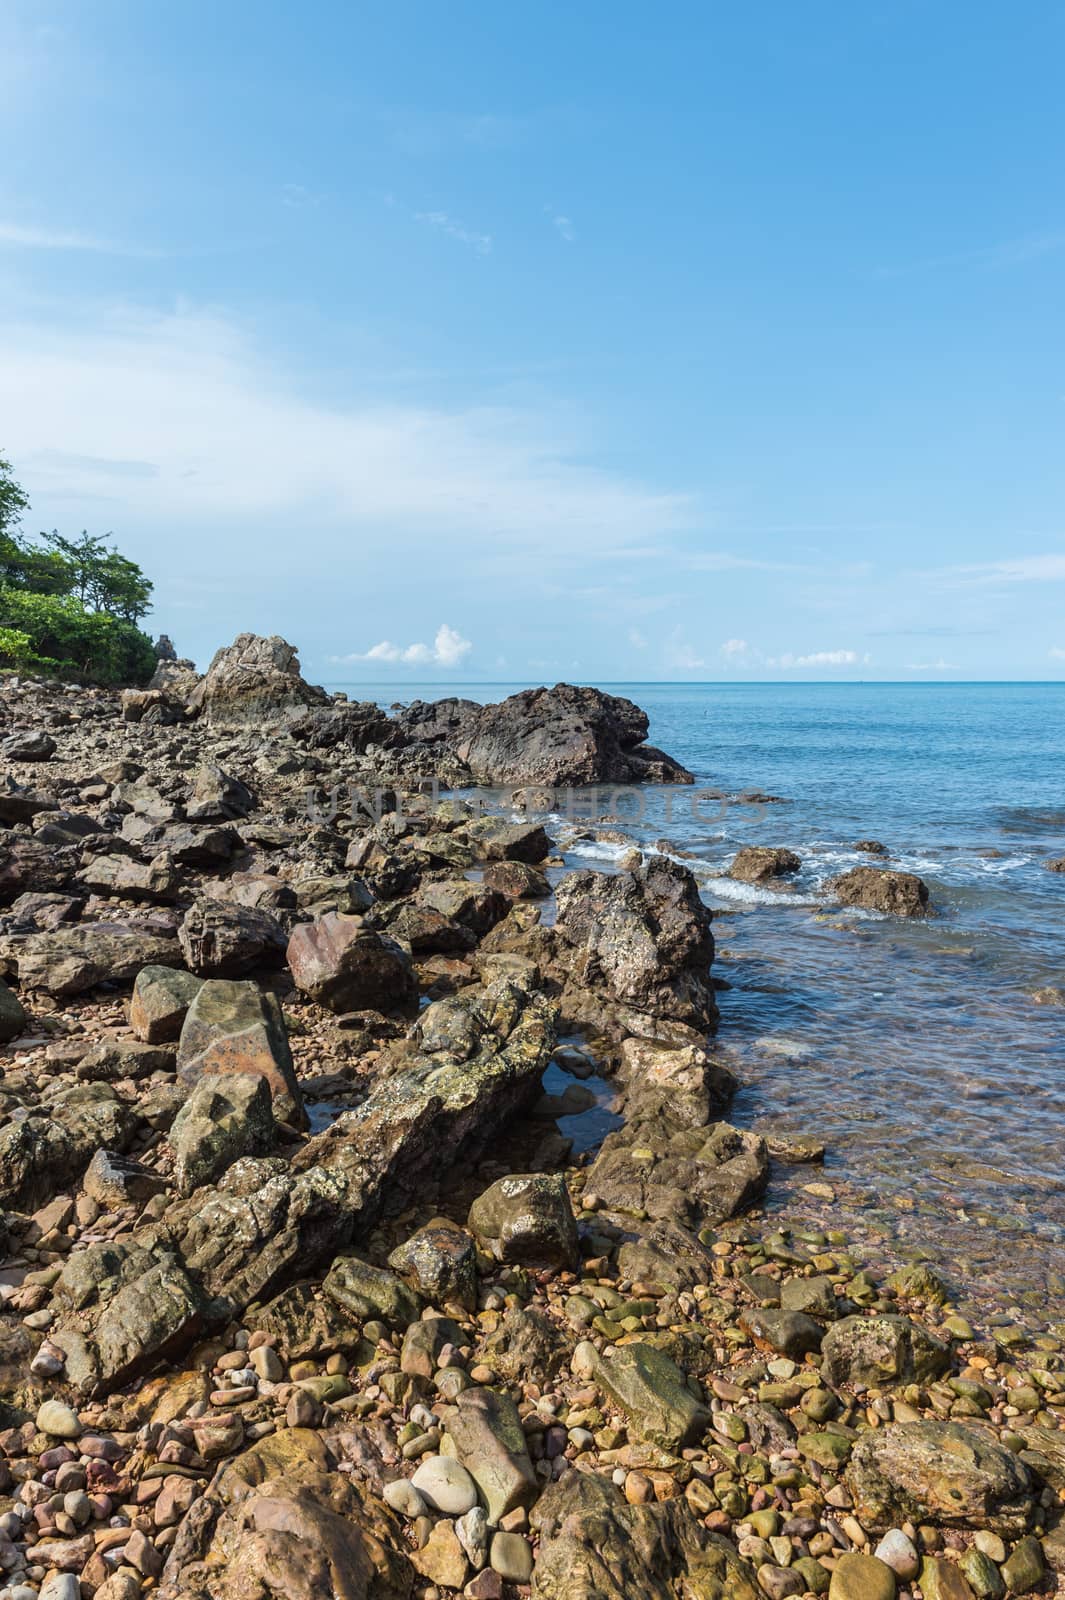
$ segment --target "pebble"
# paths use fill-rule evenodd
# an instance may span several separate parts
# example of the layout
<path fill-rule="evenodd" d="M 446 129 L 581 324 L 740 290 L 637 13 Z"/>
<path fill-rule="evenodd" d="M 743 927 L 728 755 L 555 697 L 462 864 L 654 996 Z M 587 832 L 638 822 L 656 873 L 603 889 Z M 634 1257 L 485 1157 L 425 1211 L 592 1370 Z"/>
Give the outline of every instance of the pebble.
<path fill-rule="evenodd" d="M 76 1412 L 69 1405 L 57 1400 L 48 1400 L 41 1405 L 36 1415 L 36 1425 L 39 1430 L 54 1437 L 69 1439 L 78 1439 L 84 1430 Z"/>
<path fill-rule="evenodd" d="M 430 1509 L 452 1516 L 462 1516 L 478 1504 L 478 1493 L 475 1483 L 464 1467 L 455 1458 L 436 1455 L 424 1458 L 410 1481 Z"/>
<path fill-rule="evenodd" d="M 412 1521 L 426 1512 L 427 1508 L 426 1502 L 410 1479 L 400 1478 L 385 1484 L 383 1491 L 383 1497 L 387 1505 L 399 1514 Z"/>
<path fill-rule="evenodd" d="M 875 1556 L 852 1553 L 840 1557 L 833 1571 L 829 1591 L 829 1600 L 896 1600 L 896 1577 L 893 1569 Z"/>
<path fill-rule="evenodd" d="M 901 1529 L 893 1529 L 884 1535 L 874 1552 L 875 1557 L 892 1569 L 899 1579 L 908 1581 L 916 1577 L 920 1567 L 920 1558 L 913 1543 Z"/>
<path fill-rule="evenodd" d="M 533 1556 L 528 1541 L 518 1534 L 497 1531 L 492 1538 L 489 1557 L 491 1568 L 507 1581 L 524 1585 L 530 1581 L 533 1569 Z"/>

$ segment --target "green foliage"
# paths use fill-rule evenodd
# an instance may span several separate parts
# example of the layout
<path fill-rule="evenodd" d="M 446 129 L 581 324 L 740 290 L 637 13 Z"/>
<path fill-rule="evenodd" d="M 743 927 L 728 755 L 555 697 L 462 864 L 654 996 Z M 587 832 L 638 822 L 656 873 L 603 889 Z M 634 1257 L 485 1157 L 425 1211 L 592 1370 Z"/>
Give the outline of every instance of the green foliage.
<path fill-rule="evenodd" d="M 15 666 L 62 672 L 106 684 L 146 682 L 155 668 L 155 655 L 150 639 L 135 626 L 150 608 L 152 585 L 138 566 L 104 541 L 85 532 L 77 539 L 68 539 L 54 531 L 34 544 L 15 531 L 30 502 L 12 477 L 9 463 L 0 457 L 0 662 Z"/>

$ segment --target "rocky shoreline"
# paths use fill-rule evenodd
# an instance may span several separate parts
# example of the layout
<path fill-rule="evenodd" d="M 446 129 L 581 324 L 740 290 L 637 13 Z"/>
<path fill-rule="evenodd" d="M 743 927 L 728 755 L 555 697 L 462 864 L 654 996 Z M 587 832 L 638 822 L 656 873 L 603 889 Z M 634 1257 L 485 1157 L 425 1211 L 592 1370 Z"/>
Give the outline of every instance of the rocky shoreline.
<path fill-rule="evenodd" d="M 999 1600 L 1007 1594 L 1054 1593 L 1065 1566 L 1065 1328 L 1030 1335 L 1005 1316 L 973 1326 L 950 1299 L 950 1272 L 922 1262 L 879 1280 L 839 1231 L 761 1211 L 775 1161 L 817 1162 L 816 1145 L 767 1141 L 724 1120 L 735 1084 L 708 1044 L 716 1018 L 712 921 L 688 869 L 664 855 L 633 856 L 621 873 L 567 872 L 541 819 L 483 815 L 457 798 L 408 804 L 402 813 L 308 812 L 307 790 L 422 787 L 430 770 L 447 786 L 691 782 L 691 773 L 646 743 L 647 719 L 631 702 L 562 684 L 486 708 L 455 699 L 386 714 L 306 685 L 285 641 L 243 635 L 199 678 L 189 663 L 163 660 L 151 688 L 123 694 L 9 679 L 1 698 L 0 1033 L 0 1197 L 8 1248 L 0 1279 L 0 1600 L 264 1600 L 385 1599 L 702 1600 L 830 1594 L 830 1600 Z M 928 911 L 919 878 L 862 866 L 838 898 L 911 916 Z M 601 1080 L 616 1094 L 612 1132 L 577 1154 L 556 1120 L 592 1105 Z M 759 847 L 735 868 L 753 882 L 793 872 L 790 852 Z M 545 1095 L 548 1068 L 570 1085 Z"/>

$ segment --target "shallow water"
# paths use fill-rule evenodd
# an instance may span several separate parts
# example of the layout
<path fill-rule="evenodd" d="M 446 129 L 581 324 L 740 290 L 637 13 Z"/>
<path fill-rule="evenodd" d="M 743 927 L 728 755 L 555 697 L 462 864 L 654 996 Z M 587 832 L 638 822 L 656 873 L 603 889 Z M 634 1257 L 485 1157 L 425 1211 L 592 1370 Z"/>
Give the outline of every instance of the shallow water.
<path fill-rule="evenodd" d="M 1039 988 L 1065 987 L 1065 875 L 1047 873 L 1042 862 L 1065 853 L 1065 685 L 654 685 L 604 685 L 637 701 L 651 718 L 650 739 L 692 768 L 698 785 L 734 795 L 755 788 L 786 798 L 785 806 L 698 801 L 684 790 L 648 794 L 644 819 L 621 824 L 647 848 L 662 839 L 694 869 L 715 916 L 719 977 L 727 979 L 715 1048 L 743 1080 L 733 1113 L 739 1123 L 783 1133 L 815 1133 L 829 1145 L 825 1169 L 782 1168 L 773 1190 L 773 1203 L 801 1204 L 822 1224 L 856 1232 L 887 1258 L 924 1249 L 950 1262 L 967 1299 L 1010 1298 L 1060 1319 L 1065 1255 L 1065 1009 L 1033 998 Z M 853 848 L 870 837 L 888 846 L 885 864 L 920 873 L 930 885 L 936 915 L 912 923 L 834 908 L 824 886 L 838 871 L 877 860 Z M 756 888 L 720 877 L 740 844 L 785 844 L 800 853 L 804 868 L 787 892 Z M 456 693 L 483 700 L 503 698 L 514 686 L 397 686 L 362 691 L 383 701 Z M 609 867 L 624 851 L 618 844 L 593 842 L 569 853 L 570 863 Z M 835 1200 L 806 1196 L 802 1185 L 828 1181 Z"/>

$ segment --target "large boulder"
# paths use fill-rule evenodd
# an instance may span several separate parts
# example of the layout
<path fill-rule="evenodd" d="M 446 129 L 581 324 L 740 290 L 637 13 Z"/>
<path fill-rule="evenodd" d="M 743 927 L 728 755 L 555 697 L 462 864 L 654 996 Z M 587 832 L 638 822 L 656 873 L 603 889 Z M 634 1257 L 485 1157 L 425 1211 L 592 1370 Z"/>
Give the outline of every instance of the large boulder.
<path fill-rule="evenodd" d="M 288 943 L 287 960 L 297 986 L 321 1005 L 339 1013 L 369 1008 L 384 1012 L 411 1012 L 417 1004 L 417 981 L 409 956 L 394 939 L 365 928 L 361 917 L 330 913 L 313 922 L 296 926 Z"/>
<path fill-rule="evenodd" d="M 202 1077 L 174 1120 L 169 1137 L 174 1156 L 174 1179 L 179 1192 L 184 1195 L 218 1179 L 240 1157 L 266 1154 L 273 1146 L 276 1131 L 268 1079 L 259 1073 L 229 1072 Z"/>
<path fill-rule="evenodd" d="M 869 1317 L 853 1315 L 836 1322 L 825 1336 L 822 1347 L 822 1371 L 826 1380 L 836 1386 L 845 1385 L 859 1389 L 904 1383 L 929 1381 L 943 1373 L 949 1365 L 949 1349 L 918 1325 L 901 1316 L 886 1314 Z"/>
<path fill-rule="evenodd" d="M 129 1013 L 130 1026 L 137 1039 L 147 1043 L 154 1044 L 178 1039 L 189 1007 L 206 980 L 182 970 L 150 965 L 139 971 L 134 984 Z"/>
<path fill-rule="evenodd" d="M 131 923 L 96 922 L 29 935 L 14 946 L 12 953 L 21 988 L 31 992 L 40 991 L 58 999 L 80 994 L 105 982 L 128 983 L 146 964 L 182 966 L 181 948 L 172 933 Z"/>
<path fill-rule="evenodd" d="M 509 1397 L 489 1388 L 473 1387 L 461 1392 L 454 1408 L 447 1411 L 444 1420 L 454 1454 L 476 1484 L 484 1504 L 489 1525 L 494 1526 L 509 1512 L 532 1504 L 539 1492 L 539 1483 L 529 1455 L 525 1436 L 516 1406 Z"/>
<path fill-rule="evenodd" d="M 450 746 L 478 782 L 489 784 L 581 785 L 599 783 L 692 783 L 692 774 L 662 752 L 645 744 L 649 719 L 632 701 L 594 689 L 561 683 L 550 689 L 540 688 L 520 692 L 497 704 L 487 706 L 461 726 Z"/>
<path fill-rule="evenodd" d="M 238 978 L 261 966 L 279 966 L 283 960 L 287 942 L 285 933 L 278 921 L 268 911 L 218 899 L 204 899 L 196 902 L 186 913 L 179 930 L 179 941 L 188 966 L 196 975 L 218 978 Z"/>
<path fill-rule="evenodd" d="M 857 867 L 833 879 L 827 886 L 843 905 L 894 915 L 913 917 L 928 912 L 929 892 L 927 884 L 915 874 L 871 867 Z"/>
<path fill-rule="evenodd" d="M 657 1504 L 631 1505 L 608 1477 L 571 1471 L 547 1488 L 531 1515 L 540 1540 L 532 1588 L 533 1600 L 696 1600 L 764 1600 L 752 1567 L 736 1553 L 735 1545 L 720 1535 L 707 1531 L 686 1498 L 673 1498 Z"/>
<path fill-rule="evenodd" d="M 180 1035 L 176 1067 L 180 1080 L 192 1086 L 205 1076 L 254 1075 L 267 1080 L 275 1112 L 279 1119 L 303 1125 L 302 1103 L 279 1000 L 250 981 L 214 980 L 204 982 L 190 1001 Z"/>
<path fill-rule="evenodd" d="M 98 1149 L 125 1151 L 132 1142 L 138 1126 L 136 1115 L 104 1084 L 82 1084 L 62 1091 L 20 1120 L 8 1120 L 0 1130 L 0 1204 L 24 1211 L 34 1210 L 80 1176 Z"/>
<path fill-rule="evenodd" d="M 500 1261 L 535 1267 L 574 1268 L 579 1258 L 579 1244 L 576 1224 L 566 1183 L 562 1175 L 540 1173 L 507 1176 L 494 1183 L 472 1203 L 468 1219 L 468 1227 Z"/>
<path fill-rule="evenodd" d="M 720 1122 L 692 1127 L 666 1099 L 630 1115 L 624 1127 L 608 1135 L 588 1174 L 585 1195 L 595 1195 L 607 1209 L 654 1220 L 672 1221 L 693 1229 L 720 1223 L 748 1208 L 763 1192 L 768 1181 L 769 1163 L 765 1142 L 758 1135 Z"/>
<path fill-rule="evenodd" d="M 583 988 L 605 992 L 615 1000 L 649 1015 L 707 1029 L 718 1016 L 710 974 L 714 951 L 710 912 L 700 898 L 696 882 L 689 869 L 657 854 L 633 871 L 614 875 L 585 871 L 570 874 L 558 887 L 556 929 L 561 955 L 574 982 Z"/>
<path fill-rule="evenodd" d="M 864 1527 L 878 1531 L 899 1525 L 903 1520 L 953 1527 L 989 1528 L 1008 1538 L 1025 1533 L 1035 1504 L 1031 1476 L 1023 1461 L 986 1434 L 953 1422 L 920 1421 L 893 1424 L 864 1435 L 853 1448 L 845 1479 L 854 1501 L 856 1514 Z"/>
<path fill-rule="evenodd" d="M 300 671 L 297 649 L 278 636 L 264 637 L 242 632 L 231 645 L 218 650 L 191 701 L 193 708 L 199 707 L 214 726 L 253 724 L 266 730 L 275 719 L 298 716 L 311 707 L 328 705 L 326 692 L 305 682 Z"/>

